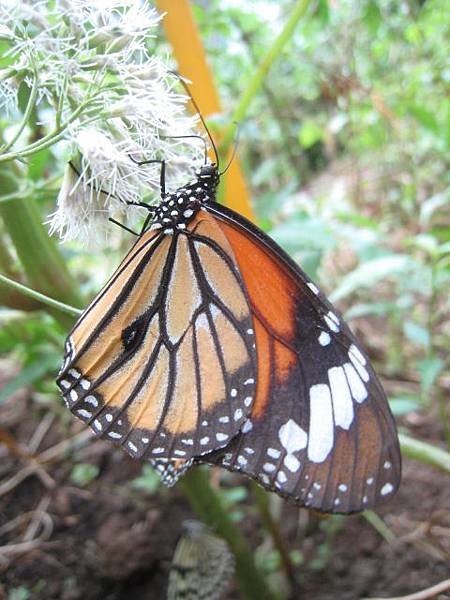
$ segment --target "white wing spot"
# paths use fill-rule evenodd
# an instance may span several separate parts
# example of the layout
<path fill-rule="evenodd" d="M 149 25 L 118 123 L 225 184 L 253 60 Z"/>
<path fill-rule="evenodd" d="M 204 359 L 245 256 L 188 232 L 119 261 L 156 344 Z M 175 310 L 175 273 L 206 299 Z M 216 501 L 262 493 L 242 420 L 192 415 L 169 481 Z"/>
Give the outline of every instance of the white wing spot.
<path fill-rule="evenodd" d="M 70 398 L 72 401 L 76 401 L 78 399 L 78 395 L 76 391 L 73 388 L 70 392 Z"/>
<path fill-rule="evenodd" d="M 363 381 L 367 382 L 369 379 L 369 374 L 367 370 L 350 350 L 348 353 L 350 360 L 360 376 Z"/>
<path fill-rule="evenodd" d="M 356 402 L 361 403 L 368 397 L 368 393 L 366 388 L 362 381 L 357 372 L 351 363 L 345 363 L 344 368 L 351 391 L 352 395 Z"/>
<path fill-rule="evenodd" d="M 94 407 L 97 407 L 98 405 L 98 401 L 96 397 L 91 395 L 90 395 L 85 398 L 84 397 L 84 402 L 88 404 L 90 404 Z"/>
<path fill-rule="evenodd" d="M 371 477 L 366 480 L 366 481 L 369 486 L 373 484 L 374 480 L 374 479 L 375 478 Z"/>
<path fill-rule="evenodd" d="M 82 417 L 88 418 L 92 417 L 92 413 L 84 409 L 81 409 L 77 411 L 77 414 L 81 416 Z"/>
<path fill-rule="evenodd" d="M 347 485 L 343 484 L 340 484 L 338 487 L 339 490 L 343 492 L 347 491 L 348 488 Z"/>
<path fill-rule="evenodd" d="M 67 389 L 68 388 L 72 385 L 71 384 L 69 381 L 65 380 L 61 380 L 60 382 L 61 386 Z"/>
<path fill-rule="evenodd" d="M 182 439 L 181 441 L 183 444 L 192 446 L 193 444 L 193 439 L 189 438 L 190 439 Z"/>
<path fill-rule="evenodd" d="M 229 422 L 229 418 L 228 416 L 224 416 L 219 418 L 219 422 L 223 423 L 227 423 Z"/>
<path fill-rule="evenodd" d="M 101 422 L 97 419 L 93 422 L 94 426 L 97 430 L 101 431 L 102 430 L 102 426 Z"/>
<path fill-rule="evenodd" d="M 237 391 L 234 387 L 230 392 L 230 396 L 234 398 L 235 397 L 237 396 Z"/>
<path fill-rule="evenodd" d="M 138 450 L 138 449 L 135 444 L 134 444 L 130 441 L 128 442 L 128 446 L 133 452 L 137 452 Z"/>
<path fill-rule="evenodd" d="M 244 385 L 249 385 L 254 383 L 254 379 L 252 378 L 247 379 L 244 383 Z"/>
<path fill-rule="evenodd" d="M 244 404 L 247 408 L 248 407 L 252 404 L 253 398 L 249 396 L 244 399 Z"/>
<path fill-rule="evenodd" d="M 244 424 L 241 430 L 242 433 L 246 433 L 250 432 L 253 428 L 253 425 L 250 419 L 247 419 L 247 420 Z"/>
<path fill-rule="evenodd" d="M 286 474 L 283 471 L 279 471 L 276 478 L 279 483 L 281 484 L 286 483 L 287 479 L 287 478 Z"/>
<path fill-rule="evenodd" d="M 237 421 L 242 418 L 243 414 L 242 408 L 241 410 L 240 408 L 236 410 L 234 414 L 234 420 Z"/>
<path fill-rule="evenodd" d="M 276 466 L 274 464 L 270 463 L 265 463 L 263 466 L 263 470 L 268 473 L 271 473 L 275 471 L 276 470 Z"/>
<path fill-rule="evenodd" d="M 313 283 L 312 282 L 308 282 L 307 284 L 308 286 L 314 294 L 318 295 L 319 294 L 319 290 L 317 286 Z"/>
<path fill-rule="evenodd" d="M 331 337 L 328 332 L 322 331 L 319 336 L 318 339 L 320 345 L 322 346 L 326 346 L 330 344 L 331 340 Z"/>
<path fill-rule="evenodd" d="M 152 454 L 159 454 L 163 453 L 165 449 L 161 447 L 157 447 L 159 448 L 155 448 L 152 450 Z"/>
<path fill-rule="evenodd" d="M 251 455 L 253 455 L 255 451 L 253 451 L 255 450 L 249 447 L 244 448 L 245 452 Z"/>
<path fill-rule="evenodd" d="M 348 383 L 344 371 L 343 367 L 333 367 L 328 370 L 328 374 L 331 390 L 334 419 L 336 426 L 340 426 L 347 431 L 353 421 L 354 416 L 353 403 Z"/>
<path fill-rule="evenodd" d="M 209 437 L 206 436 L 206 437 L 201 438 L 200 440 L 200 444 L 202 445 L 206 445 L 209 441 Z"/>
<path fill-rule="evenodd" d="M 186 452 L 181 450 L 175 450 L 174 453 L 174 455 L 179 456 L 185 456 L 186 454 Z"/>
<path fill-rule="evenodd" d="M 383 464 L 385 470 L 386 469 L 390 469 L 392 465 L 390 461 L 385 461 L 384 466 Z"/>
<path fill-rule="evenodd" d="M 81 379 L 81 381 L 79 382 L 81 386 L 84 390 L 88 390 L 91 386 L 91 382 L 86 379 Z"/>
<path fill-rule="evenodd" d="M 108 436 L 112 438 L 113 439 L 121 439 L 123 435 L 116 432 L 110 431 L 112 432 L 108 432 Z"/>
<path fill-rule="evenodd" d="M 349 349 L 349 352 L 354 355 L 359 362 L 364 366 L 367 362 L 366 358 L 364 357 L 360 351 L 356 346 L 357 345 L 352 344 Z"/>
<path fill-rule="evenodd" d="M 272 448 L 268 448 L 267 451 L 267 455 L 274 459 L 278 459 L 280 457 L 281 453 L 279 450 Z"/>
<path fill-rule="evenodd" d="M 109 413 L 105 415 L 105 418 L 107 422 L 112 422 L 113 418 L 112 414 Z"/>
<path fill-rule="evenodd" d="M 247 459 L 243 455 L 239 455 L 237 458 L 237 462 L 242 466 L 248 465 L 247 464 Z"/>
<path fill-rule="evenodd" d="M 380 492 L 383 496 L 388 494 L 392 492 L 393 490 L 394 489 L 392 484 L 391 483 L 387 483 L 381 488 Z"/>
<path fill-rule="evenodd" d="M 304 449 L 307 444 L 308 437 L 306 433 L 293 419 L 289 419 L 285 424 L 280 427 L 278 434 L 279 439 L 281 444 L 288 454 Z"/>
<path fill-rule="evenodd" d="M 216 438 L 219 442 L 224 441 L 227 439 L 228 439 L 228 435 L 220 432 L 218 433 L 216 433 Z"/>
<path fill-rule="evenodd" d="M 336 333 L 340 332 L 340 323 L 338 317 L 331 311 L 329 311 L 327 315 L 324 316 L 324 319 L 328 326 L 330 330 Z"/>
<path fill-rule="evenodd" d="M 317 384 L 310 387 L 310 425 L 308 449 L 308 458 L 314 462 L 320 463 L 326 459 L 333 447 L 334 441 L 334 429 L 333 414 L 330 389 L 328 385 L 322 384 Z"/>
<path fill-rule="evenodd" d="M 301 464 L 299 460 L 292 454 L 287 454 L 284 459 L 283 463 L 291 472 L 295 472 L 299 469 Z"/>

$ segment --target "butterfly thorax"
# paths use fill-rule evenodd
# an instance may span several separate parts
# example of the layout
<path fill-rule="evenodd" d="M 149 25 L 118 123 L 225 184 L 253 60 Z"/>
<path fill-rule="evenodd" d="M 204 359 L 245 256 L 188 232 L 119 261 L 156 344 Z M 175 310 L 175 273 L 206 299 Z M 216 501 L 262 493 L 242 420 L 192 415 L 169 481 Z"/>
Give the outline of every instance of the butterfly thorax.
<path fill-rule="evenodd" d="M 187 225 L 201 208 L 203 204 L 214 202 L 215 200 L 216 189 L 219 181 L 219 173 L 216 165 L 210 163 L 197 170 L 195 173 L 196 178 L 189 183 L 173 192 L 163 196 L 160 203 L 154 211 L 154 217 L 150 230 L 163 229 L 163 233 L 172 234 L 176 230 L 182 230 L 186 229 Z"/>

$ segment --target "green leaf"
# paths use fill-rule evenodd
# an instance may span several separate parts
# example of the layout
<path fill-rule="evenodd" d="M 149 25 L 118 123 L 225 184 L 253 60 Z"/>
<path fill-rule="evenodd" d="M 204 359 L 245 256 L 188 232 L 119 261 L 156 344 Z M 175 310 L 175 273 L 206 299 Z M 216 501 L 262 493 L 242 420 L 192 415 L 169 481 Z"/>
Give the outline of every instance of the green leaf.
<path fill-rule="evenodd" d="M 401 395 L 389 399 L 389 404 L 392 411 L 395 416 L 401 416 L 417 410 L 421 408 L 421 402 L 419 397 L 412 395 Z"/>
<path fill-rule="evenodd" d="M 21 586 L 19 587 L 10 589 L 8 593 L 7 600 L 27 600 L 31 597 L 30 592 L 25 586 Z"/>
<path fill-rule="evenodd" d="M 410 105 L 408 108 L 411 115 L 424 127 L 430 131 L 434 134 L 438 135 L 440 133 L 440 129 L 439 124 L 434 115 L 429 111 L 422 106 L 416 105 Z"/>
<path fill-rule="evenodd" d="M 133 480 L 132 485 L 134 488 L 142 490 L 149 494 L 153 494 L 157 491 L 161 484 L 161 480 L 155 469 L 154 469 L 149 465 L 143 465 L 142 471 L 140 476 Z"/>
<path fill-rule="evenodd" d="M 305 149 L 309 148 L 319 141 L 323 139 L 324 135 L 323 129 L 317 125 L 314 121 L 305 121 L 302 125 L 299 132 L 298 137 L 300 143 Z"/>
<path fill-rule="evenodd" d="M 60 360 L 60 356 L 56 355 L 49 355 L 44 357 L 38 362 L 34 362 L 23 368 L 19 375 L 5 385 L 0 392 L 0 404 L 8 398 L 14 393 L 21 388 L 29 385 L 40 379 L 42 377 L 47 373 L 55 370 L 55 367 Z"/>
<path fill-rule="evenodd" d="M 444 367 L 444 361 L 437 357 L 433 357 L 424 359 L 419 363 L 418 367 L 421 377 L 421 383 L 422 389 L 425 394 L 429 392 L 435 383 L 437 379 L 442 371 Z"/>
<path fill-rule="evenodd" d="M 99 474 L 99 468 L 95 465 L 90 464 L 86 463 L 81 463 L 74 466 L 70 475 L 72 482 L 79 487 L 85 487 L 97 478 Z"/>
<path fill-rule="evenodd" d="M 409 256 L 404 255 L 388 255 L 383 257 L 374 259 L 366 262 L 358 267 L 343 278 L 339 286 L 330 296 L 331 301 L 335 302 L 344 298 L 360 288 L 370 288 L 378 282 L 387 278 L 401 274 L 403 275 L 411 268 L 413 264 Z"/>
<path fill-rule="evenodd" d="M 377 2 L 370 0 L 367 4 L 363 19 L 371 34 L 374 35 L 376 34 L 379 28 L 382 23 L 382 16 Z"/>
<path fill-rule="evenodd" d="M 404 332 L 407 338 L 416 345 L 422 347 L 426 348 L 429 343 L 429 332 L 423 327 L 411 321 L 405 321 L 403 326 Z"/>

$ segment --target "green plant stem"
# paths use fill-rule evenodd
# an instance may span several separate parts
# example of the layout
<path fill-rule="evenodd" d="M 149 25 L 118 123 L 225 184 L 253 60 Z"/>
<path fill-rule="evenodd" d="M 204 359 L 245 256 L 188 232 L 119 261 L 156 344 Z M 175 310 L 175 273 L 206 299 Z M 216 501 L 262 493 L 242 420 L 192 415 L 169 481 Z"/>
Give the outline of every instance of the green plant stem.
<path fill-rule="evenodd" d="M 38 207 L 33 198 L 18 198 L 0 203 L 0 215 L 3 219 L 7 231 L 14 245 L 30 286 L 48 296 L 59 298 L 62 303 L 81 307 L 83 303 L 75 284 L 54 241 L 50 239 L 42 223 Z M 19 187 L 19 174 L 16 170 L 16 164 L 0 165 L 0 189 L 2 194 L 9 195 L 17 191 Z M 50 308 L 49 312 L 63 325 L 68 327 L 72 325 L 73 319 L 59 309 Z"/>
<path fill-rule="evenodd" d="M 251 486 L 262 521 L 272 539 L 273 544 L 280 556 L 282 567 L 289 581 L 295 585 L 297 582 L 295 571 L 295 567 L 290 558 L 289 552 L 284 542 L 277 523 L 274 518 L 270 510 L 268 493 L 255 482 L 251 481 Z"/>
<path fill-rule="evenodd" d="M 400 444 L 403 456 L 431 465 L 447 473 L 450 473 L 450 453 L 449 453 L 442 449 L 422 441 L 417 440 L 404 434 L 399 434 Z"/>
<path fill-rule="evenodd" d="M 1 274 L 0 275 L 0 283 L 8 286 L 18 291 L 25 296 L 32 298 L 43 304 L 54 308 L 66 314 L 76 317 L 82 313 L 82 310 L 68 305 L 53 299 L 28 287 L 21 284 Z"/>
<path fill-rule="evenodd" d="M 389 527 L 386 524 L 375 512 L 370 510 L 367 510 L 362 513 L 362 515 L 372 526 L 387 542 L 391 543 L 395 541 L 396 537 Z"/>
<path fill-rule="evenodd" d="M 218 494 L 210 487 L 207 471 L 198 467 L 190 470 L 186 476 L 181 480 L 179 484 L 194 510 L 203 521 L 220 535 L 228 544 L 236 559 L 236 576 L 239 582 L 243 597 L 254 600 L 269 600 L 273 597 L 265 583 L 263 576 L 257 569 L 254 562 L 252 553 L 245 539 L 227 514 Z"/>
<path fill-rule="evenodd" d="M 1 150 L 2 153 L 6 153 L 16 142 L 20 137 L 26 126 L 30 118 L 30 116 L 35 107 L 38 89 L 38 76 L 36 71 L 34 68 L 34 78 L 30 96 L 28 100 L 25 112 L 20 125 L 18 129 L 13 137 Z"/>
<path fill-rule="evenodd" d="M 234 123 L 239 123 L 243 121 L 247 113 L 249 106 L 261 88 L 269 70 L 274 62 L 280 55 L 285 45 L 291 38 L 299 21 L 305 14 L 312 0 L 299 0 L 296 4 L 285 26 L 270 48 L 248 83 L 247 87 L 240 99 L 239 103 L 232 116 L 230 125 L 225 131 L 222 138 L 220 146 L 220 153 L 225 156 L 233 140 L 235 133 L 235 127 Z"/>

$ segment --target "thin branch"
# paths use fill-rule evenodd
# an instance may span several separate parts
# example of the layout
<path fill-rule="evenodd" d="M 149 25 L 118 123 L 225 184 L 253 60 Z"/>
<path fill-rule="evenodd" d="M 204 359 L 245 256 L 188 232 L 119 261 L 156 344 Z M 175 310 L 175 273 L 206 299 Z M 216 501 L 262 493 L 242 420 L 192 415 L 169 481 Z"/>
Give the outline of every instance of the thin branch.
<path fill-rule="evenodd" d="M 77 317 L 83 312 L 81 310 L 58 301 L 32 289 L 9 278 L 4 275 L 0 274 L 0 282 L 13 288 L 25 295 L 39 301 L 43 304 L 50 306 L 72 316 Z"/>
<path fill-rule="evenodd" d="M 450 590 L 450 578 L 438 584 L 415 593 L 409 595 L 385 598 L 364 598 L 361 600 L 431 600 L 437 597 L 438 594 L 446 592 Z"/>
<path fill-rule="evenodd" d="M 387 542 L 390 543 L 396 540 L 396 536 L 392 531 L 386 524 L 375 512 L 370 510 L 365 510 L 367 511 L 362 512 L 362 515 Z"/>
<path fill-rule="evenodd" d="M 0 150 L 2 153 L 6 153 L 16 142 L 19 138 L 26 126 L 28 122 L 32 112 L 35 106 L 38 88 L 38 80 L 39 82 L 38 73 L 34 67 L 33 72 L 34 76 L 30 96 L 28 100 L 27 106 L 20 125 L 18 129 L 12 139 L 2 148 Z"/>
<path fill-rule="evenodd" d="M 450 473 L 450 454 L 441 448 L 438 447 L 403 434 L 399 434 L 400 445 L 403 455 L 430 465 L 442 470 L 445 472 Z"/>
<path fill-rule="evenodd" d="M 250 80 L 230 120 L 231 125 L 225 130 L 220 146 L 220 153 L 225 154 L 233 140 L 235 128 L 234 122 L 241 123 L 244 119 L 251 103 L 263 84 L 268 72 L 275 61 L 280 55 L 285 45 L 291 38 L 299 21 L 305 14 L 312 0 L 299 0 L 296 4 L 285 26 L 270 48 L 262 61 Z"/>

